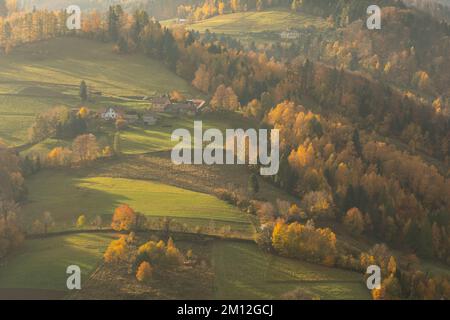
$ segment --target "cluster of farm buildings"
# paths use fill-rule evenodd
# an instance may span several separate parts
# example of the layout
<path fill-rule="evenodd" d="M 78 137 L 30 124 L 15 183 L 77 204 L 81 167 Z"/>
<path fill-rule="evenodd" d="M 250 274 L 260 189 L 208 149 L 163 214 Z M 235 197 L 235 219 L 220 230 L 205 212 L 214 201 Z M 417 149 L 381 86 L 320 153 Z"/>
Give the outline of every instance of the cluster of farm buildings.
<path fill-rule="evenodd" d="M 164 96 L 155 97 L 150 99 L 152 107 L 140 113 L 136 111 L 128 111 L 121 107 L 111 106 L 99 111 L 98 116 L 105 121 L 114 121 L 119 119 L 123 119 L 132 124 L 141 120 L 145 125 L 155 125 L 157 122 L 157 113 L 166 113 L 176 115 L 184 115 L 193 116 L 199 113 L 206 106 L 206 101 L 198 99 L 188 100 L 184 102 L 172 102 L 168 95 L 162 95 Z"/>

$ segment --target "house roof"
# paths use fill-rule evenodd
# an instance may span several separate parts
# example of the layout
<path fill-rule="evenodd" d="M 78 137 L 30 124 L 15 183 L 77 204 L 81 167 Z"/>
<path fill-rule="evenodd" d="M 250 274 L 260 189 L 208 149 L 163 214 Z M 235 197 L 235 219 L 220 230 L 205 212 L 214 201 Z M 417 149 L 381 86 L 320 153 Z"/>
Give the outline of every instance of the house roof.
<path fill-rule="evenodd" d="M 99 113 L 101 114 L 105 113 L 111 109 L 112 109 L 117 113 L 123 115 L 124 113 L 124 112 L 123 108 L 119 107 L 108 107 L 100 109 Z"/>
<path fill-rule="evenodd" d="M 189 100 L 187 101 L 193 103 L 198 110 L 202 109 L 206 104 L 206 101 L 205 100 L 197 99 L 191 99 L 193 100 Z"/>

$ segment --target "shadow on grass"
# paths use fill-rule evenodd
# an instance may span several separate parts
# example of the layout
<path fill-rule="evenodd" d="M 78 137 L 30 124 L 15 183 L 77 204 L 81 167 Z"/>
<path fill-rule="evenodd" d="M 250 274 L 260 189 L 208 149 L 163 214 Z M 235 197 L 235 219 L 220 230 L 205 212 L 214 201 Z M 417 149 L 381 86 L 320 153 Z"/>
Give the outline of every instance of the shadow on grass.
<path fill-rule="evenodd" d="M 42 293 L 44 299 L 48 298 L 48 295 L 57 295 L 57 299 L 61 293 L 68 293 L 66 286 L 67 276 L 66 271 L 68 266 L 72 265 L 76 265 L 80 267 L 82 272 L 82 283 L 86 282 L 89 278 L 90 274 L 94 271 L 102 260 L 103 254 L 106 248 L 115 236 L 108 234 L 97 235 L 93 234 L 82 234 L 57 237 L 45 239 L 36 239 L 27 241 L 23 247 L 14 254 L 0 267 L 0 289 L 0 297 L 2 291 L 7 292 L 12 289 L 12 294 L 22 295 L 26 298 L 32 295 L 39 299 Z M 54 289 L 59 293 L 52 292 Z"/>
<path fill-rule="evenodd" d="M 79 216 L 83 213 L 89 219 L 99 216 L 108 217 L 112 215 L 115 208 L 131 199 L 127 197 L 93 188 L 94 181 L 87 182 L 83 177 L 75 176 L 62 170 L 52 171 L 44 171 L 31 177 L 27 183 L 29 194 L 29 201 L 23 208 L 23 216 L 26 222 L 32 223 L 37 219 L 42 218 L 42 214 L 47 211 L 50 212 L 56 223 L 74 223 Z"/>

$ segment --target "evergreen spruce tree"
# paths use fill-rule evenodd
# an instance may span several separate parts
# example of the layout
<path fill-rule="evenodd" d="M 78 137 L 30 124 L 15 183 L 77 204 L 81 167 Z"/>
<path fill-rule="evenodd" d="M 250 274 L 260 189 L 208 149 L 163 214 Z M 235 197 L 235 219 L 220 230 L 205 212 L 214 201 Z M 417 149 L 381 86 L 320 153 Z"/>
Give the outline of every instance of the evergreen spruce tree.
<path fill-rule="evenodd" d="M 121 141 L 120 132 L 116 132 L 114 138 L 113 145 L 113 149 L 114 153 L 116 156 L 120 156 L 121 154 Z"/>
<path fill-rule="evenodd" d="M 259 184 L 257 176 L 253 172 L 250 177 L 249 179 L 248 186 L 248 191 L 252 194 L 254 195 L 258 193 L 259 191 Z"/>
<path fill-rule="evenodd" d="M 83 102 L 86 101 L 87 101 L 88 95 L 88 91 L 87 86 L 84 80 L 80 82 L 80 97 Z"/>

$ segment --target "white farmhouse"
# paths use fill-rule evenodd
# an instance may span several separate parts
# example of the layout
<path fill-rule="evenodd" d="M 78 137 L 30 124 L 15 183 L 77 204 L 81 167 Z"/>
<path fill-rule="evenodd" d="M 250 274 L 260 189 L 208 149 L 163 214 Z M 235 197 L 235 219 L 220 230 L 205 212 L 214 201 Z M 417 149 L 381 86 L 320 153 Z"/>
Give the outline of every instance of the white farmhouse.
<path fill-rule="evenodd" d="M 110 107 L 103 110 L 99 113 L 101 118 L 106 121 L 115 120 L 116 120 L 121 117 L 123 117 L 123 113 L 119 109 L 112 107 Z"/>

